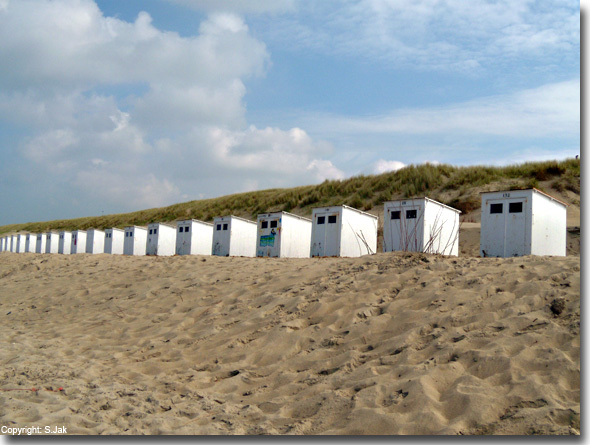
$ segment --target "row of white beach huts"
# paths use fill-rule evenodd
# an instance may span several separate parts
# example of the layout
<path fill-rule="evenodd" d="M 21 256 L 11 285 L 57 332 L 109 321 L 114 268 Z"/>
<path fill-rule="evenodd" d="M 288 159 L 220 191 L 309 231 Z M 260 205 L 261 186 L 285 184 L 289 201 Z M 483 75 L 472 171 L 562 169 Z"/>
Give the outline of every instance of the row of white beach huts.
<path fill-rule="evenodd" d="M 73 254 L 79 253 L 170 256 L 175 255 L 203 255 L 294 258 L 339 256 L 356 257 L 377 252 L 378 217 L 347 206 L 343 205 L 312 209 L 312 220 L 285 212 L 259 214 L 256 222 L 233 216 L 216 217 L 213 224 L 195 220 L 176 221 L 176 227 L 163 223 L 153 223 L 145 227 L 134 226 L 101 230 L 97 229 L 11 235 L 0 238 L 0 251 Z M 566 252 L 566 204 L 536 189 L 482 193 L 481 233 L 480 252 L 482 256 L 503 257 L 526 255 L 549 255 L 564 256 Z M 457 256 L 459 249 L 459 211 L 427 197 L 384 202 L 383 251 L 407 251 L 444 254 Z"/>

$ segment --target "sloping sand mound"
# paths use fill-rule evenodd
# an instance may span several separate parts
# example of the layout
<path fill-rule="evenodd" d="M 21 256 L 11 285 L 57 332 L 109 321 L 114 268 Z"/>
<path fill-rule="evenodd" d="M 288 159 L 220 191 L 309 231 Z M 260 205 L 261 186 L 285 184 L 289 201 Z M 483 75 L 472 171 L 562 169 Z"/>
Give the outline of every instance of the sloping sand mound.
<path fill-rule="evenodd" d="M 576 434 L 579 429 L 580 395 L 580 257 L 504 259 L 450 258 L 412 254 L 381 254 L 355 259 L 316 259 L 288 260 L 204 257 L 125 257 L 105 255 L 43 255 L 2 253 L 0 259 L 0 389 L 36 389 L 40 391 L 0 391 L 0 424 L 10 426 L 65 426 L 69 434 L 262 434 Z"/>

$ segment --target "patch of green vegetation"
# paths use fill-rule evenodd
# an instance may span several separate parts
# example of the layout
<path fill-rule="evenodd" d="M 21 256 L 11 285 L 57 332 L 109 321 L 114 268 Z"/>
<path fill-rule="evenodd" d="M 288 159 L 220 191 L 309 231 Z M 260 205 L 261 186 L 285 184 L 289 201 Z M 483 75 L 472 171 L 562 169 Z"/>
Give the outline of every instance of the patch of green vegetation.
<path fill-rule="evenodd" d="M 0 233 L 20 231 L 43 232 L 50 230 L 101 229 L 116 227 L 122 228 L 129 225 L 146 225 L 152 222 L 169 222 L 181 219 L 197 219 L 210 222 L 216 216 L 233 215 L 254 219 L 260 213 L 282 210 L 309 217 L 312 208 L 345 204 L 366 211 L 371 211 L 389 200 L 426 196 L 440 200 L 466 213 L 478 209 L 480 205 L 479 195 L 474 190 L 478 188 L 495 186 L 503 188 L 539 188 L 539 182 L 550 181 L 551 188 L 559 192 L 570 191 L 580 194 L 580 162 L 577 158 L 560 161 L 532 162 L 502 167 L 479 166 L 459 167 L 443 164 L 431 164 L 411 165 L 399 170 L 378 175 L 362 175 L 342 180 L 327 180 L 319 184 L 286 189 L 272 189 L 175 204 L 167 207 L 143 210 L 137 212 L 55 221 L 16 224 L 0 227 Z M 443 200 L 444 193 L 452 195 L 451 199 Z"/>

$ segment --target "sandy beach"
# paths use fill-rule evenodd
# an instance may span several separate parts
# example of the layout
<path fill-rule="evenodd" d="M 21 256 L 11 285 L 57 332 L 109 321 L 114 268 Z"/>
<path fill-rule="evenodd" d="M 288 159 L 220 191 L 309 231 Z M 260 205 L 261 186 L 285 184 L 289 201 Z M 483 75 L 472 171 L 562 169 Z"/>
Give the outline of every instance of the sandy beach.
<path fill-rule="evenodd" d="M 579 434 L 580 422 L 580 272 L 579 239 L 569 237 L 568 257 L 477 258 L 476 228 L 463 227 L 460 258 L 404 253 L 379 254 L 360 258 L 276 259 L 203 257 L 128 257 L 105 255 L 72 255 L 0 254 L 0 424 L 8 427 L 65 426 L 68 434 Z"/>

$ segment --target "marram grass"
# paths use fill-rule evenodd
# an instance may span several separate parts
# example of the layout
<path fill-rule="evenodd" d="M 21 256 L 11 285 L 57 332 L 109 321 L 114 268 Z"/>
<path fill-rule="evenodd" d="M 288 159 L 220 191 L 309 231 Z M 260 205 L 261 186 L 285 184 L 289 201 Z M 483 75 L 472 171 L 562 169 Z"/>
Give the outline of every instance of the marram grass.
<path fill-rule="evenodd" d="M 284 189 L 273 189 L 229 195 L 217 198 L 193 201 L 129 213 L 42 222 L 15 224 L 0 227 L 0 233 L 23 231 L 36 233 L 51 230 L 102 229 L 114 227 L 122 228 L 131 225 L 144 225 L 154 222 L 169 222 L 181 219 L 196 219 L 210 222 L 215 216 L 234 215 L 254 219 L 260 213 L 285 210 L 303 216 L 309 216 L 313 207 L 345 204 L 365 211 L 374 212 L 387 200 L 426 196 L 452 206 L 466 213 L 480 208 L 479 191 L 534 187 L 543 189 L 542 182 L 549 193 L 571 191 L 580 195 L 580 162 L 577 158 L 560 161 L 532 162 L 502 167 L 479 166 L 459 167 L 446 164 L 430 164 L 410 165 L 397 171 L 376 175 L 362 175 L 343 180 L 327 180 L 320 184 Z"/>

